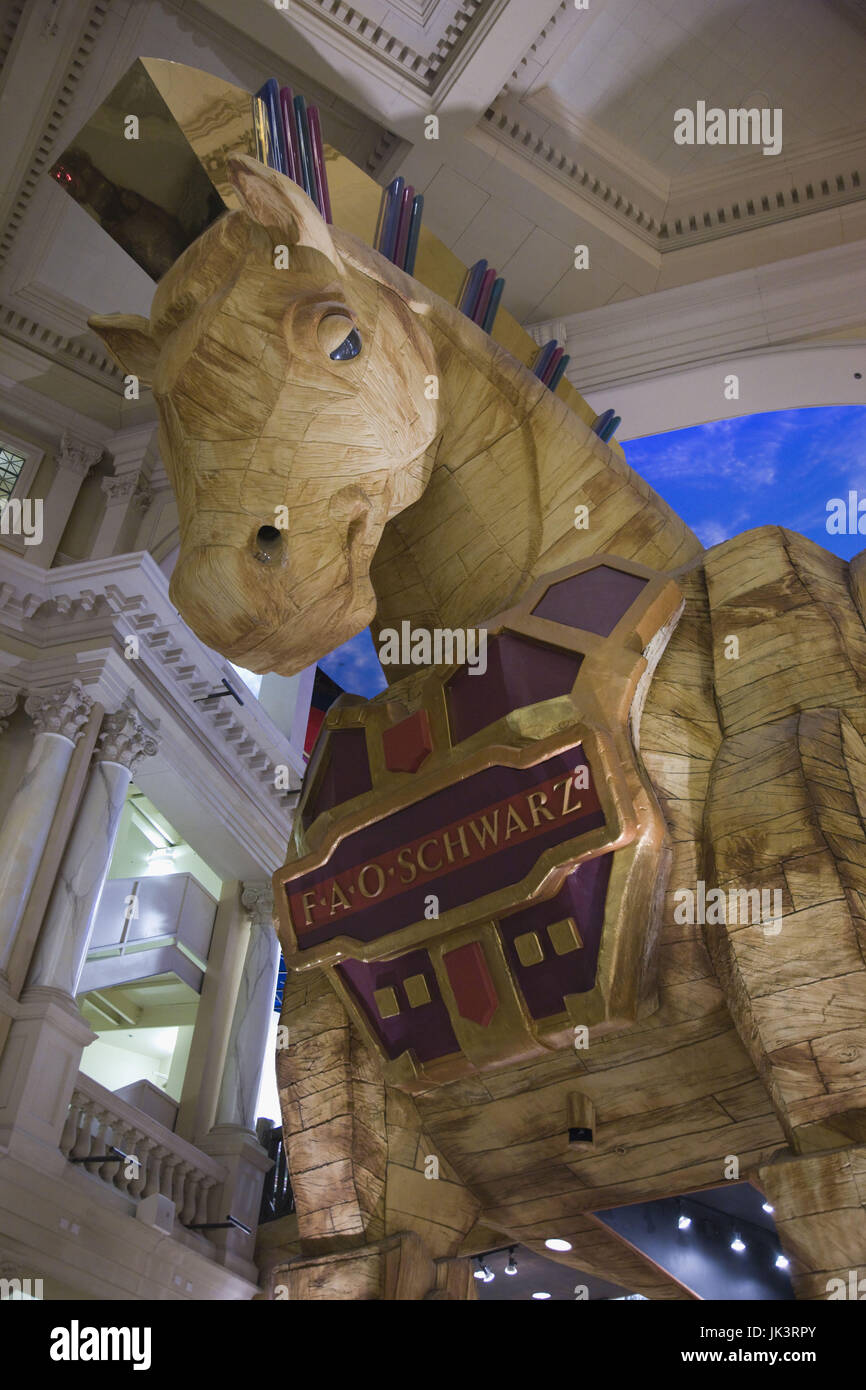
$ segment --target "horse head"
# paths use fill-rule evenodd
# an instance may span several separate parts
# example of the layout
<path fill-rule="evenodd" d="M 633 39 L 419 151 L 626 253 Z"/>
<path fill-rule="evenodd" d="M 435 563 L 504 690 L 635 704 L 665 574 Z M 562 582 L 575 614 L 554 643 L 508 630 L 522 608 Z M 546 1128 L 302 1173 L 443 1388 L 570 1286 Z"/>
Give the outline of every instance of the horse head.
<path fill-rule="evenodd" d="M 89 319 L 124 371 L 151 385 L 159 414 L 161 452 L 177 499 L 181 547 L 169 590 L 174 604 L 201 640 L 249 670 L 294 673 L 364 628 L 376 611 L 369 566 L 387 520 L 419 498 L 426 484 L 439 427 L 438 401 L 426 399 L 425 378 L 437 369 L 433 345 L 422 318 L 411 308 L 411 281 L 353 238 L 327 225 L 309 198 L 291 180 L 243 155 L 230 159 L 231 177 L 243 206 L 220 216 L 180 257 L 158 284 L 149 319 L 124 314 Z"/>

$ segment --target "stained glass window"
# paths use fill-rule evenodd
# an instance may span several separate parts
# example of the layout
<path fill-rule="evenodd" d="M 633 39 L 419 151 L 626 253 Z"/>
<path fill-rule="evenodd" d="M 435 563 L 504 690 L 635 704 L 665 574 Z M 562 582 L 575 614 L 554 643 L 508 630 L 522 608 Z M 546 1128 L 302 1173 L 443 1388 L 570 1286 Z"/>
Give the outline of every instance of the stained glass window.
<path fill-rule="evenodd" d="M 25 462 L 25 458 L 0 445 L 0 502 L 10 498 Z"/>

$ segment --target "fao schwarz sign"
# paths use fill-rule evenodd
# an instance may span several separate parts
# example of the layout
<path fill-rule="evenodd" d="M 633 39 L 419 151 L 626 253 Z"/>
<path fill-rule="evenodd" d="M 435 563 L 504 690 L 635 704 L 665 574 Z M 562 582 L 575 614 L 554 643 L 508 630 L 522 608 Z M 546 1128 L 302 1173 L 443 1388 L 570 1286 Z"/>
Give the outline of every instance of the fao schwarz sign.
<path fill-rule="evenodd" d="M 375 940 L 423 917 L 425 895 L 436 892 L 443 911 L 483 897 L 488 891 L 524 879 L 544 850 L 604 823 L 604 816 L 580 745 L 525 769 L 491 767 L 347 836 L 325 863 L 304 869 L 302 860 L 292 878 L 283 881 L 291 924 L 301 950 L 345 932 L 366 941 Z M 363 851 L 384 844 L 392 847 L 368 856 Z"/>

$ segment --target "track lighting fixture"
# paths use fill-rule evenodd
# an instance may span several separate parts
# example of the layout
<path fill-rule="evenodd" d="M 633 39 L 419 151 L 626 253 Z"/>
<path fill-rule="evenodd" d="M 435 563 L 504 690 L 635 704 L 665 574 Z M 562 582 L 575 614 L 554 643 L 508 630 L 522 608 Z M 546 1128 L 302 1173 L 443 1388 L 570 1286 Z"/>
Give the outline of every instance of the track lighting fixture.
<path fill-rule="evenodd" d="M 515 1247 L 510 1247 L 508 1261 L 505 1266 L 504 1271 L 505 1275 L 514 1276 L 518 1274 L 518 1268 L 514 1256 Z"/>

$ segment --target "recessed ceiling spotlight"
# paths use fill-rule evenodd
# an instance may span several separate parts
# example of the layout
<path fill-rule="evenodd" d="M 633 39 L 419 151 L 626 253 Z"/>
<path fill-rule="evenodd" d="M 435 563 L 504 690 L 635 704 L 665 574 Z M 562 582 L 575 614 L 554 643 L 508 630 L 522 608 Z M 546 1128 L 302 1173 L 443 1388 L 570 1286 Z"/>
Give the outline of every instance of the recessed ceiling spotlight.
<path fill-rule="evenodd" d="M 736 1234 L 730 1244 L 730 1248 L 737 1253 L 741 1253 L 745 1251 L 747 1247 L 738 1234 Z"/>
<path fill-rule="evenodd" d="M 545 1291 L 537 1291 L 532 1294 L 532 1298 L 535 1300 L 547 1300 L 551 1298 L 550 1293 Z"/>
<path fill-rule="evenodd" d="M 762 1202 L 762 1208 L 765 1213 L 772 1214 L 775 1210 L 773 1205 L 766 1201 Z"/>
<path fill-rule="evenodd" d="M 509 1256 L 508 1261 L 504 1269 L 504 1274 L 511 1276 L 517 1275 L 518 1269 L 514 1256 L 515 1247 L 511 1247 L 509 1250 Z"/>
<path fill-rule="evenodd" d="M 566 1252 L 571 1250 L 572 1246 L 570 1242 L 561 1238 L 549 1238 L 545 1240 L 545 1246 L 549 1249 L 559 1252 Z"/>
<path fill-rule="evenodd" d="M 790 1262 L 788 1258 L 783 1254 L 779 1253 L 776 1258 L 775 1263 L 775 1267 L 783 1270 L 789 1268 Z"/>

